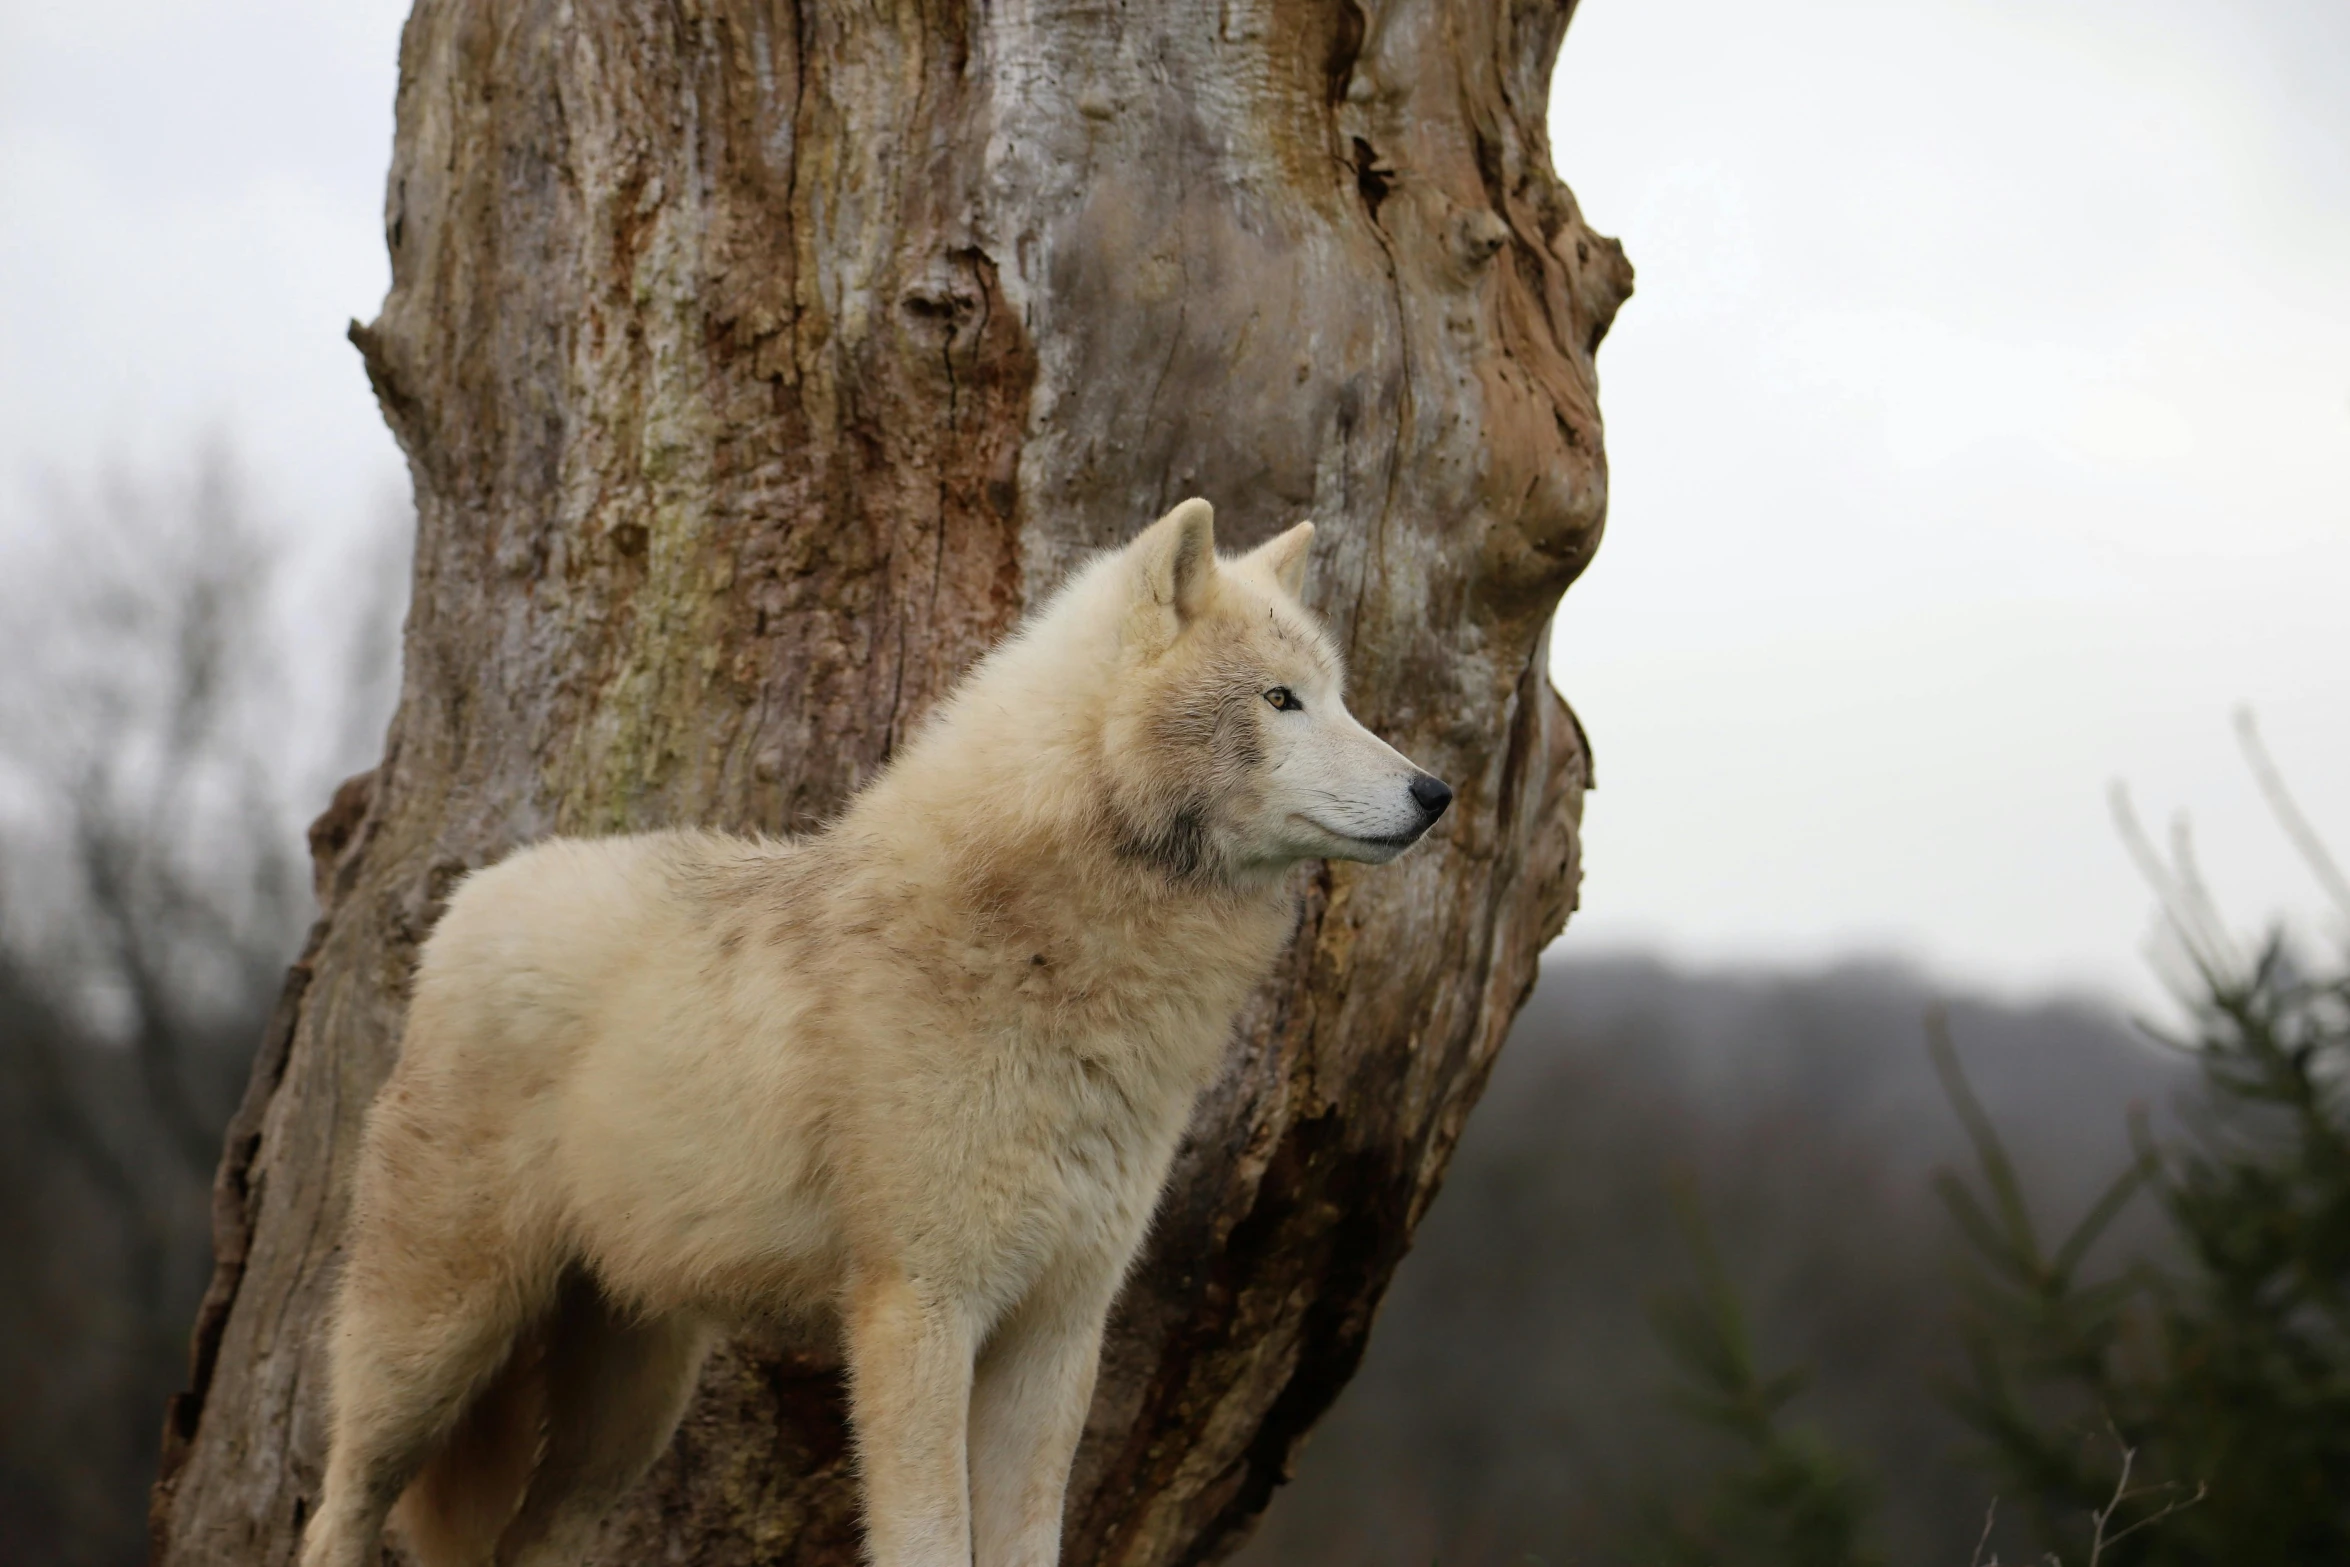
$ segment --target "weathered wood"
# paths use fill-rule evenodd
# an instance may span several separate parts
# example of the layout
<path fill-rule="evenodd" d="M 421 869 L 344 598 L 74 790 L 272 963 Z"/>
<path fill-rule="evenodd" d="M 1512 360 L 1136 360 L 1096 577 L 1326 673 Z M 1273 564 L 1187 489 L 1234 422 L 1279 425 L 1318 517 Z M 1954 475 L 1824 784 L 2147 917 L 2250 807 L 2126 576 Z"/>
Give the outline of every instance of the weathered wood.
<path fill-rule="evenodd" d="M 359 1115 L 388 1067 L 408 967 L 455 877 L 531 837 L 687 821 L 784 831 L 813 825 L 876 769 L 957 672 L 1070 564 L 1195 492 L 1213 499 L 1228 549 L 1310 516 L 1322 527 L 1310 595 L 1350 651 L 1355 712 L 1459 790 L 1435 839 L 1392 868 L 1329 868 L 1304 887 L 1296 943 L 1245 1019 L 1227 1073 L 1199 1110 L 1150 1250 L 1120 1308 L 1070 1502 L 1069 1560 L 1140 1567 L 1214 1559 L 1263 1506 L 1299 1437 L 1338 1391 L 1546 942 L 1573 906 L 1586 750 L 1544 672 L 1550 613 L 1599 540 L 1607 489 L 1591 357 L 1631 277 L 1552 173 L 1544 129 L 1549 73 L 1572 0 L 1240 0 L 1156 7 L 567 0 L 421 0 L 405 32 L 386 222 L 395 280 L 379 321 L 352 334 L 412 470 L 420 521 L 402 700 L 381 766 L 320 823 L 323 915 L 258 1067 L 219 1181 L 219 1275 L 199 1326 L 194 1389 L 174 1405 L 153 1522 L 162 1563 L 286 1563 L 322 1459 L 319 1337 Z M 857 1536 L 835 1371 L 807 1351 L 744 1343 L 717 1360 L 674 1450 L 611 1526 L 601 1561 L 849 1563 Z"/>

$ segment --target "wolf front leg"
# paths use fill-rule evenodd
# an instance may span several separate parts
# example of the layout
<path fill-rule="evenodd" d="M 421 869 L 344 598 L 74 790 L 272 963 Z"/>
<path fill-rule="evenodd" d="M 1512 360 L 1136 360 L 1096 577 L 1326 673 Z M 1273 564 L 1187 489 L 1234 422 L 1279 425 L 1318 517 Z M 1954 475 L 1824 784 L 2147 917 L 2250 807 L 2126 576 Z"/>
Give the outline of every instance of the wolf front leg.
<path fill-rule="evenodd" d="M 1072 1278 L 1049 1278 L 998 1327 L 979 1357 L 971 1410 L 971 1481 L 976 1567 L 1057 1567 L 1066 1484 L 1094 1387 L 1105 1321 L 1121 1270 L 1105 1264 Z"/>
<path fill-rule="evenodd" d="M 874 1567 L 971 1567 L 967 1437 L 974 1345 L 969 1312 L 963 1301 L 928 1290 L 901 1270 L 883 1270 L 858 1280 L 852 1291 L 847 1326 L 854 1430 L 864 1489 L 867 1554 Z"/>

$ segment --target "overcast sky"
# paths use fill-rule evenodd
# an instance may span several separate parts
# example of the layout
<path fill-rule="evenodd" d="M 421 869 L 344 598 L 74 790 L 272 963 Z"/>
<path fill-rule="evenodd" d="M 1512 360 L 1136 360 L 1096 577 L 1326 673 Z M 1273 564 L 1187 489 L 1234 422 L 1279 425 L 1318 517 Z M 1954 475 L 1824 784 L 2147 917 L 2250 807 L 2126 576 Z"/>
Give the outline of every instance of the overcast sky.
<path fill-rule="evenodd" d="M 1792 0 L 1585 0 L 1561 58 L 1552 118 L 1558 163 L 1597 227 L 1625 239 L 1641 279 L 1601 356 L 1614 488 L 1608 541 L 1562 615 L 1555 672 L 1593 734 L 1599 762 L 1578 946 L 1656 945 L 1693 960 L 1816 961 L 1855 951 L 1906 955 L 1960 982 L 2135 992 L 2148 905 L 2107 820 L 2107 786 L 2126 779 L 2150 821 L 2190 811 L 2212 878 L 2242 921 L 2318 906 L 2233 752 L 2230 710 L 2248 701 L 2319 823 L 2350 850 L 2350 8 L 2339 0 Z M 0 33 L 0 528 L 18 527 L 40 475 L 86 476 L 107 456 L 169 462 L 205 427 L 231 435 L 280 514 L 326 538 L 378 507 L 400 469 L 341 328 L 374 314 L 387 280 L 379 227 L 401 4 L 7 0 Z"/>
<path fill-rule="evenodd" d="M 2339 0 L 1809 0 L 1778 4 L 1586 0 L 1561 55 L 1552 114 L 1556 159 L 1596 226 L 1625 239 L 1641 277 L 1600 357 L 1614 489 L 1606 544 L 1561 615 L 1555 674 L 1593 731 L 1602 786 L 1589 804 L 1586 912 L 1570 940 L 1766 958 L 1881 947 L 2005 986 L 2132 985 L 2148 902 L 2108 823 L 2107 786 L 2124 779 L 2151 825 L 2189 811 L 2212 882 L 2246 924 L 2319 901 L 2269 823 L 2232 743 L 2231 708 L 2249 702 L 2313 816 L 2350 852 L 2350 7 Z"/>

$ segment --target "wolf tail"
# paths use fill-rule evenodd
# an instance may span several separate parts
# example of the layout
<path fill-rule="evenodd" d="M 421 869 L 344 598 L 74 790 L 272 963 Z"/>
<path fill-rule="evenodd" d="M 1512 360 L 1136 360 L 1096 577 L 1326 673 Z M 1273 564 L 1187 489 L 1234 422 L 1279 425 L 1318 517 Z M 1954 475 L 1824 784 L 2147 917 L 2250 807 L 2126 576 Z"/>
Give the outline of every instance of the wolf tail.
<path fill-rule="evenodd" d="M 407 1489 L 393 1521 L 420 1567 L 475 1567 L 574 1563 L 587 1554 L 606 1515 L 665 1448 L 688 1402 L 711 1340 L 707 1326 L 687 1315 L 647 1319 L 618 1306 L 587 1278 L 574 1276 L 545 1320 L 519 1339 L 507 1362 L 471 1404 L 451 1436 Z"/>
<path fill-rule="evenodd" d="M 519 1338 L 507 1361 L 471 1403 L 450 1436 L 407 1487 L 389 1520 L 419 1567 L 485 1567 L 496 1559 L 499 1543 L 521 1510 L 546 1451 L 552 1398 L 548 1350 L 550 1322 Z"/>

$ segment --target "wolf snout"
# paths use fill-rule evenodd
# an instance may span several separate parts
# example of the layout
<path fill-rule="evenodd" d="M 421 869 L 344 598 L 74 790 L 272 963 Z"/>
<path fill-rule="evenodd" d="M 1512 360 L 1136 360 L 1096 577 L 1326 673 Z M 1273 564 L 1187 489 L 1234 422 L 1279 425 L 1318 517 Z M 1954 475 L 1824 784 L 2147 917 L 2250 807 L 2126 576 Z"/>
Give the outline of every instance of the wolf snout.
<path fill-rule="evenodd" d="M 1409 785 L 1409 793 L 1423 814 L 1422 830 L 1431 825 L 1444 814 L 1453 798 L 1453 792 L 1447 784 L 1432 775 L 1421 773 L 1413 777 Z"/>

